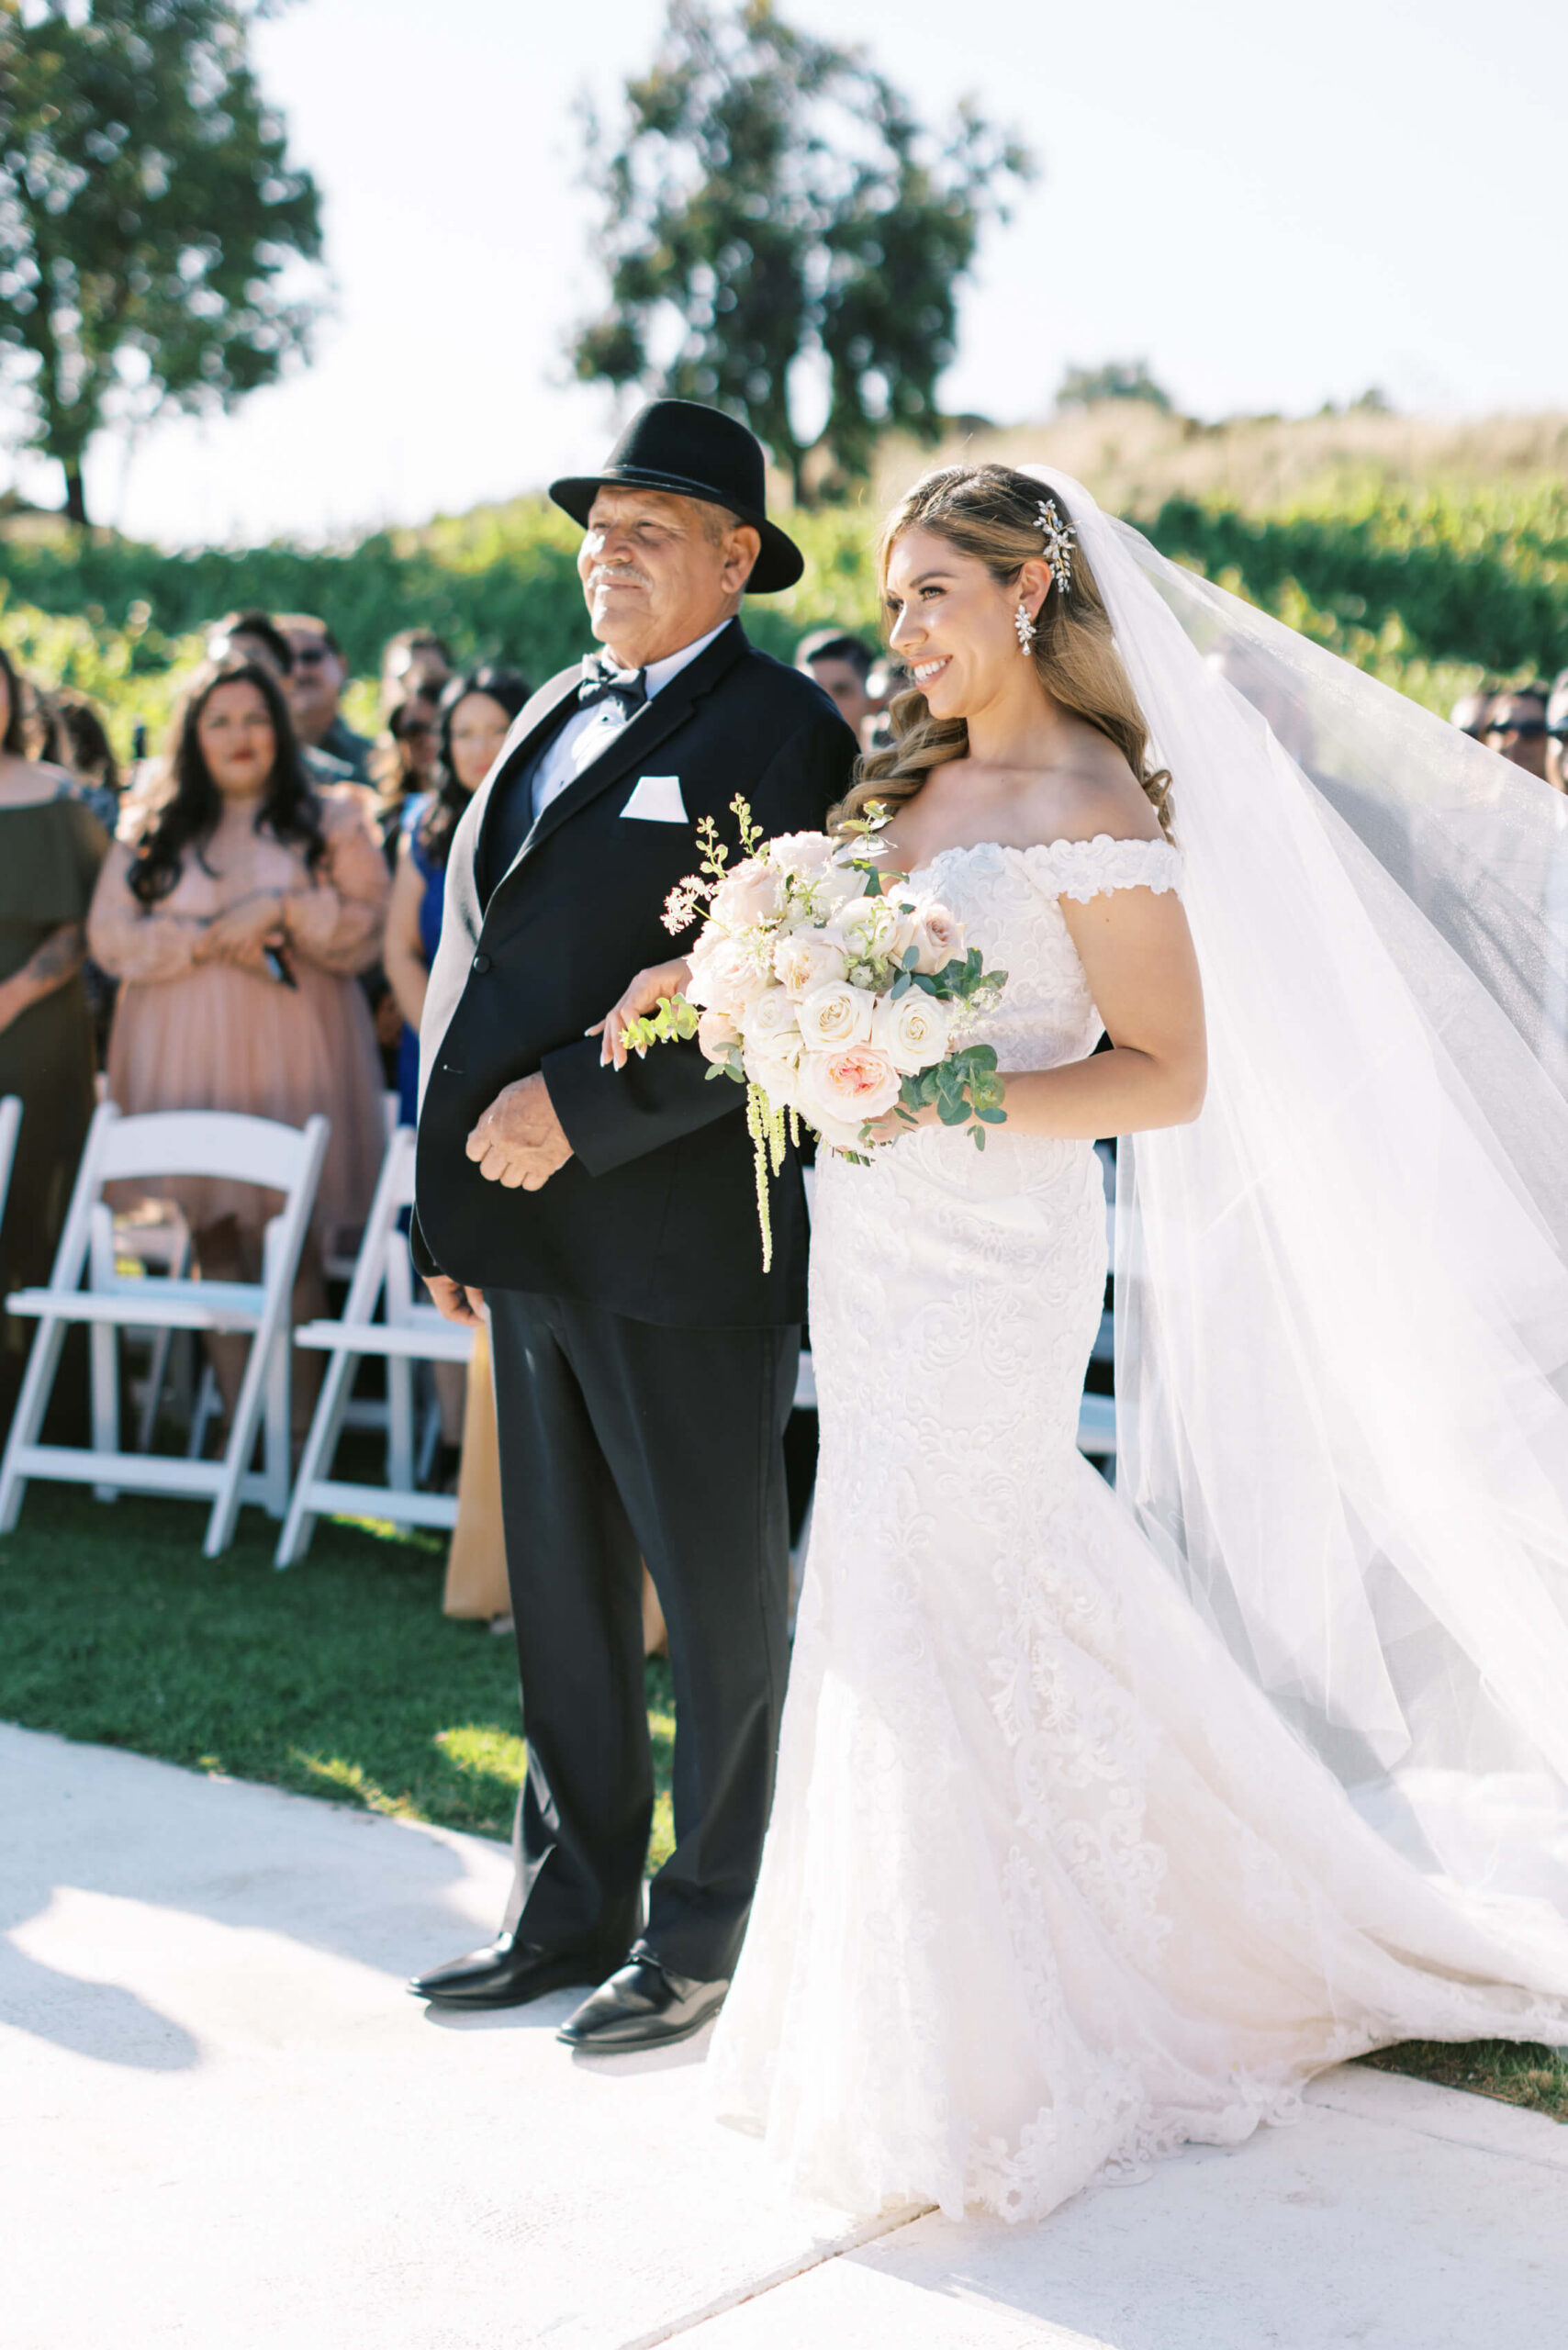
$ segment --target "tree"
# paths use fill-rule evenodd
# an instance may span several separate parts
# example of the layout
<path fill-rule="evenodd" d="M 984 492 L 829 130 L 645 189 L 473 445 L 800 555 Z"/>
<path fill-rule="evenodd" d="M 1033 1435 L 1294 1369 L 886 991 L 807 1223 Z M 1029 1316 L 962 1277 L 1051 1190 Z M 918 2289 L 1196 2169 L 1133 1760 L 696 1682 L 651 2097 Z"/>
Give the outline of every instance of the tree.
<path fill-rule="evenodd" d="M 1170 397 L 1150 376 L 1146 359 L 1108 362 L 1094 369 L 1069 367 L 1057 395 L 1058 409 L 1082 408 L 1111 399 L 1139 400 L 1168 413 L 1173 408 Z"/>
<path fill-rule="evenodd" d="M 612 139 L 587 108 L 588 180 L 603 203 L 608 305 L 571 347 L 577 376 L 702 400 L 744 417 L 791 478 L 798 502 L 808 502 L 807 459 L 815 448 L 827 459 L 829 495 L 866 474 L 879 431 L 898 425 L 927 442 L 939 434 L 936 382 L 953 354 L 957 292 L 989 218 L 1006 219 L 1006 198 L 1035 169 L 1025 149 L 965 103 L 939 134 L 922 128 L 907 102 L 857 50 L 844 50 L 791 29 L 765 0 L 720 15 L 698 0 L 674 0 L 653 67 L 626 85 L 624 123 Z M 826 392 L 826 420 L 814 436 L 801 427 L 802 363 Z"/>
<path fill-rule="evenodd" d="M 248 59 L 249 26 L 266 0 L 0 0 L 0 377 L 24 387 L 32 420 L 25 444 L 41 448 L 63 468 L 68 515 L 84 523 L 83 454 L 104 422 L 174 408 L 225 407 L 276 376 L 289 355 L 304 350 L 315 308 L 279 283 L 298 263 L 317 261 L 322 247 L 318 192 L 309 174 L 288 162 L 285 127 L 262 97 Z"/>

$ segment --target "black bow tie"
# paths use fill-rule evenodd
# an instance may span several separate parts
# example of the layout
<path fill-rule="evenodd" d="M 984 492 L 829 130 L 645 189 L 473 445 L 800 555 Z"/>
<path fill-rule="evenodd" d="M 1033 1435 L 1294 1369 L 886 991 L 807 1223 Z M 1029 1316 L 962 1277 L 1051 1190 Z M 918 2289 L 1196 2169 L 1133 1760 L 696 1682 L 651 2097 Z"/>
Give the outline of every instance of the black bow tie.
<path fill-rule="evenodd" d="M 619 700 L 629 716 L 647 700 L 644 671 L 620 669 L 601 655 L 584 658 L 577 699 L 580 708 L 588 708 L 607 699 Z"/>

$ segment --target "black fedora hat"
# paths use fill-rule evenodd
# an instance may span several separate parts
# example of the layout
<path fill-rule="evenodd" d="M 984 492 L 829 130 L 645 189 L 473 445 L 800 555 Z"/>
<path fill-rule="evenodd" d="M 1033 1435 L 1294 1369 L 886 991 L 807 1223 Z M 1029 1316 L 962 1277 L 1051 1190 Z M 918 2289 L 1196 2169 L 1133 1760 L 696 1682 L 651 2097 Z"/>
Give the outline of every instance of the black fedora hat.
<path fill-rule="evenodd" d="M 550 485 L 550 498 L 586 528 L 595 494 L 600 487 L 616 486 L 662 491 L 722 506 L 759 532 L 762 545 L 747 584 L 747 593 L 773 593 L 793 586 L 803 575 L 803 559 L 793 542 L 767 517 L 765 458 L 761 444 L 741 421 L 711 407 L 677 399 L 662 399 L 644 407 L 627 427 L 599 475 L 560 478 Z"/>

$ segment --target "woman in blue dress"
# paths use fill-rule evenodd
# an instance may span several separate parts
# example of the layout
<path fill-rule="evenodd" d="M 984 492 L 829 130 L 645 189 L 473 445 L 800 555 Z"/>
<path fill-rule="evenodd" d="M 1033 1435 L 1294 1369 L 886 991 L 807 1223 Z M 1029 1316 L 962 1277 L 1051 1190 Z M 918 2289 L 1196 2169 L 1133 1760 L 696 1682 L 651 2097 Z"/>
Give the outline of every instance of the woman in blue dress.
<path fill-rule="evenodd" d="M 438 710 L 439 751 L 435 790 L 411 798 L 404 813 L 384 946 L 384 967 L 405 1023 L 400 1043 L 398 1070 L 401 1123 L 415 1124 L 418 1102 L 419 1032 L 430 972 L 440 936 L 446 863 L 453 834 L 472 795 L 496 759 L 512 720 L 527 700 L 531 688 L 514 669 L 486 665 L 453 680 L 442 692 Z"/>
<path fill-rule="evenodd" d="M 384 947 L 384 968 L 404 1019 L 398 1070 L 401 1123 L 414 1125 L 418 1111 L 419 1025 L 442 924 L 446 865 L 453 834 L 474 791 L 491 767 L 531 688 L 514 670 L 487 665 L 452 681 L 442 695 L 438 711 L 439 752 L 436 789 L 411 800 L 403 817 Z M 451 1616 L 488 1618 L 496 1630 L 511 1629 L 500 1514 L 498 1458 L 486 1333 L 479 1332 L 466 1378 L 458 1365 L 435 1367 L 443 1438 L 438 1482 L 445 1487 L 457 1470 L 458 1519 L 449 1554 L 442 1608 Z"/>

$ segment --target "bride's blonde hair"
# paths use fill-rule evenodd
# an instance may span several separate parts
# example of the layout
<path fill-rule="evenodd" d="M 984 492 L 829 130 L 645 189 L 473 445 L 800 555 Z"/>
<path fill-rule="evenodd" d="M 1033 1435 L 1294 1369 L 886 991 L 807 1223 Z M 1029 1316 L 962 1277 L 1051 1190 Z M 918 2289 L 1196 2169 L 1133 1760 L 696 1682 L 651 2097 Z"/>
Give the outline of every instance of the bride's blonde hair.
<path fill-rule="evenodd" d="M 1148 768 L 1148 729 L 1113 638 L 1109 618 L 1082 549 L 1073 545 L 1069 591 L 1053 582 L 1039 610 L 1032 655 L 1041 682 L 1056 700 L 1099 729 L 1120 751 L 1151 802 L 1166 837 L 1171 836 L 1169 770 Z M 912 527 L 927 530 L 983 564 L 1000 586 L 1012 587 L 1024 563 L 1045 553 L 1038 509 L 1047 491 L 1039 480 L 1002 464 L 943 467 L 918 481 L 888 517 L 878 547 L 879 583 L 884 591 L 893 545 Z M 893 745 L 860 759 L 855 782 L 831 821 L 841 825 L 876 800 L 890 812 L 917 795 L 930 770 L 967 755 L 969 730 L 963 718 L 935 719 L 920 690 L 901 693 L 890 705 Z M 1068 523 L 1072 520 L 1058 498 L 1057 509 Z"/>

